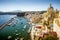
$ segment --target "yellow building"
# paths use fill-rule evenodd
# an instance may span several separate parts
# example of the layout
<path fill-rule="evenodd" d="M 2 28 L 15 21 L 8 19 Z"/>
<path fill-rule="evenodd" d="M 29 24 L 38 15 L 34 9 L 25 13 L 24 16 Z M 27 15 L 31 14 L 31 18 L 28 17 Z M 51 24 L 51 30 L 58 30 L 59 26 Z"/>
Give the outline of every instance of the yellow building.
<path fill-rule="evenodd" d="M 54 19 L 57 18 L 58 18 L 59 12 L 58 10 L 54 10 L 53 6 L 50 4 L 50 6 L 47 11 L 46 14 L 47 19 L 47 23 L 48 25 L 53 24 Z"/>

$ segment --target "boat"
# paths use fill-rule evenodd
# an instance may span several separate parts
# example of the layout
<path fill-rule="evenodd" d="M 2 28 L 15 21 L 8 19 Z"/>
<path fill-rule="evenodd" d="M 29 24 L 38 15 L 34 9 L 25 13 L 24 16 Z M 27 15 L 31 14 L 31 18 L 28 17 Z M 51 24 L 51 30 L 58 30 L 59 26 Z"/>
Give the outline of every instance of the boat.
<path fill-rule="evenodd" d="M 25 30 L 26 26 L 25 24 L 23 28 L 24 28 Z"/>

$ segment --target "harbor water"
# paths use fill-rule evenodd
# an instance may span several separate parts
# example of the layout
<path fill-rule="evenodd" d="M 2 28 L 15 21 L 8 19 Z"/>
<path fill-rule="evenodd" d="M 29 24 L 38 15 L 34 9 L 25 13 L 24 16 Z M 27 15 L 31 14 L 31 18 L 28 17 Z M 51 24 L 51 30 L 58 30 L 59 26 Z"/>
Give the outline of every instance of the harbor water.
<path fill-rule="evenodd" d="M 14 19 L 14 20 L 2 29 L 0 31 L 0 39 L 2 40 L 6 40 L 10 38 L 13 40 L 18 39 L 24 38 L 22 39 L 27 40 L 29 39 L 28 29 L 29 30 L 30 25 L 28 24 L 28 20 L 26 18 L 22 17 L 17 17 L 15 18 Z M 12 18 L 16 16 L 17 15 L 0 15 L 0 26 L 8 21 Z"/>

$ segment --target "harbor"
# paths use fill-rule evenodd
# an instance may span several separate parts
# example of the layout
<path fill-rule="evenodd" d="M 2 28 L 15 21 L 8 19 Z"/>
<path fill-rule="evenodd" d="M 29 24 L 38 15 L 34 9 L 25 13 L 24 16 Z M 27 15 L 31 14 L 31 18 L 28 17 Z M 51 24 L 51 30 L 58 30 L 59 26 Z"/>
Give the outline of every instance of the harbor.
<path fill-rule="evenodd" d="M 28 29 L 29 29 L 30 25 L 28 24 L 28 20 L 22 17 L 16 17 L 16 15 L 9 15 L 10 18 L 9 19 L 7 18 L 8 17 L 8 14 L 7 17 L 5 18 L 5 20 L 3 21 L 3 25 L 5 23 L 5 26 L 3 28 L 0 29 L 0 38 L 1 40 L 17 40 L 17 39 L 23 40 L 24 39 L 24 40 L 28 40 L 28 36 L 30 35 L 28 34 Z M 6 15 L 2 15 L 2 16 L 0 16 L 1 18 L 4 16 L 5 17 Z M 6 21 L 6 22 L 4 22 L 4 21 Z M 14 18 L 12 19 L 12 18 Z M 3 20 L 1 19 L 1 20 Z M 7 19 L 6 18 L 7 18 Z M 6 20 L 7 20 L 7 21 Z M 10 21 L 9 20 L 10 20 Z M 1 21 L 0 21 L 1 22 Z M 1 27 L 2 27 L 2 26 Z M 4 39 L 3 39 L 4 38 Z"/>
<path fill-rule="evenodd" d="M 0 30 L 6 26 L 14 20 L 14 18 L 10 18 L 12 19 L 0 26 Z"/>
<path fill-rule="evenodd" d="M 8 17 L 10 17 L 11 15 L 9 15 L 8 17 L 5 17 L 6 15 L 5 16 L 3 15 L 2 17 L 0 16 L 1 17 L 1 21 L 0 21 L 1 22 L 2 20 L 4 20 L 2 25 L 0 26 L 0 38 L 1 40 L 60 40 L 60 11 L 56 9 L 54 9 L 54 7 L 50 4 L 48 8 L 46 11 L 26 11 L 26 12 L 19 13 L 19 12 L 15 15 L 14 16 L 12 15 L 13 17 L 12 17 L 8 19 Z M 4 22 L 5 21 L 4 19 L 2 19 L 2 17 L 4 18 L 5 17 L 5 18 L 7 18 L 6 20 L 8 21 Z M 22 13 L 24 13 L 22 14 Z M 23 16 L 22 15 L 23 15 Z M 4 17 L 3 16 L 4 16 Z M 3 39 L 4 38 L 4 39 Z"/>

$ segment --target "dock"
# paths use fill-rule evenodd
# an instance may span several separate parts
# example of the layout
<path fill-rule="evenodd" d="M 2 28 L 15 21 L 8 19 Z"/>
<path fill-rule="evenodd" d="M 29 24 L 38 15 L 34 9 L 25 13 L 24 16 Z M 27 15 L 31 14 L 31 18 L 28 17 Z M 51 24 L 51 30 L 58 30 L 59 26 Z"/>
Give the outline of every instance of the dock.
<path fill-rule="evenodd" d="M 2 29 L 14 20 L 14 18 L 12 18 L 7 22 L 5 23 L 0 26 L 0 31 Z"/>

